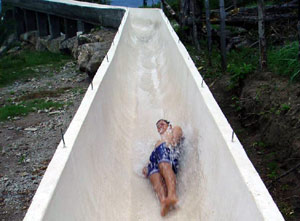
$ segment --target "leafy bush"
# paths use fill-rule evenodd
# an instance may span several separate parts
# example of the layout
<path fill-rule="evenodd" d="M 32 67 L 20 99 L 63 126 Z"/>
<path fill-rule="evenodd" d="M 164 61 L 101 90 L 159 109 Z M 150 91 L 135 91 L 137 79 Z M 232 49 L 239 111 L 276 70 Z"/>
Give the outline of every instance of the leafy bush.
<path fill-rule="evenodd" d="M 227 56 L 228 64 L 227 68 L 227 72 L 231 75 L 229 88 L 233 88 L 237 86 L 239 86 L 239 82 L 247 77 L 247 75 L 255 71 L 258 63 L 258 58 L 257 51 L 256 49 L 248 48 L 241 48 L 238 50 L 232 50 Z"/>
<path fill-rule="evenodd" d="M 300 71 L 300 65 L 298 59 L 298 42 L 295 41 L 284 46 L 279 48 L 277 47 L 271 48 L 268 52 L 268 56 L 267 54 L 269 68 L 274 72 L 280 75 L 288 76 L 290 79 L 292 81 L 298 78 Z"/>
<path fill-rule="evenodd" d="M 230 83 L 230 88 L 234 88 L 234 87 L 238 86 L 239 81 L 245 79 L 247 75 L 255 70 L 255 66 L 254 66 L 251 64 L 241 63 L 243 64 L 238 64 L 232 63 L 234 64 L 229 64 L 228 67 L 227 71 L 231 74 Z"/>

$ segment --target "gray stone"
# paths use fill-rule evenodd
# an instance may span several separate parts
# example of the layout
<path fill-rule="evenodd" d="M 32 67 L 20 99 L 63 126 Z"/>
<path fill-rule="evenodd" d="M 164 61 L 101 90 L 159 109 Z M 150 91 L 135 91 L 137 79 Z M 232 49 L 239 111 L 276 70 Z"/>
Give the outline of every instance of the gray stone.
<path fill-rule="evenodd" d="M 38 36 L 38 35 L 37 31 L 31 31 L 27 32 L 21 35 L 20 38 L 21 41 L 24 41 L 31 44 L 35 46 L 37 42 Z"/>
<path fill-rule="evenodd" d="M 66 39 L 60 43 L 59 50 L 62 52 L 66 53 L 71 54 L 72 51 L 75 45 L 76 39 L 77 41 L 77 36 L 74 37 Z"/>
<path fill-rule="evenodd" d="M 7 46 L 1 46 L 0 49 L 0 55 L 4 53 L 7 49 Z"/>
<path fill-rule="evenodd" d="M 88 71 L 87 67 L 88 67 L 89 62 L 93 55 L 97 52 L 97 56 L 100 57 L 101 57 L 101 52 L 105 51 L 108 49 L 108 45 L 104 43 L 97 42 L 95 43 L 91 43 L 82 45 L 78 47 L 78 58 L 79 69 L 82 71 Z M 92 71 L 92 65 L 93 67 L 96 65 L 92 64 L 90 66 L 90 71 Z M 96 61 L 97 59 L 96 57 L 92 60 Z"/>
<path fill-rule="evenodd" d="M 43 50 L 47 50 L 51 52 L 56 53 L 60 52 L 61 42 L 63 42 L 65 37 L 63 35 L 59 37 L 54 39 L 51 39 L 51 36 L 44 37 L 42 38 L 38 38 L 36 46 L 36 50 L 43 51 Z"/>
<path fill-rule="evenodd" d="M 10 34 L 8 38 L 7 39 L 4 44 L 8 46 L 9 45 L 13 43 L 16 39 L 16 35 L 14 34 Z"/>
<path fill-rule="evenodd" d="M 31 127 L 23 129 L 26 131 L 30 131 L 33 132 L 39 130 L 36 128 L 32 128 Z"/>
<path fill-rule="evenodd" d="M 12 54 L 20 50 L 21 48 L 18 46 L 15 47 L 11 49 L 6 53 L 11 54 Z"/>
<path fill-rule="evenodd" d="M 88 63 L 87 68 L 86 68 L 89 75 L 89 76 L 93 77 L 96 73 L 101 63 L 105 56 L 105 52 L 107 51 L 99 50 L 101 51 L 96 51 L 92 56 Z"/>

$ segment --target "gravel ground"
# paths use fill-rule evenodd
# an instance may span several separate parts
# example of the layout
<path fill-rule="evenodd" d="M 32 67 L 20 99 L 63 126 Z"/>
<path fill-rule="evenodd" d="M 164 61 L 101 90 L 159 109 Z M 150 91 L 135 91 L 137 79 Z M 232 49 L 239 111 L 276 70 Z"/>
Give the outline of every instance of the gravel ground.
<path fill-rule="evenodd" d="M 15 117 L 6 121 L 0 122 L 0 220 L 22 220 L 31 202 L 33 196 L 54 153 L 58 144 L 61 139 L 61 129 L 64 133 L 75 114 L 89 84 L 89 81 L 86 74 L 78 72 L 78 67 L 75 61 L 69 61 L 58 70 L 55 70 L 50 66 L 35 67 L 42 77 L 29 79 L 25 82 L 16 82 L 12 85 L 1 89 L 0 94 L 0 101 L 1 107 L 8 100 L 16 101 L 26 95 L 33 95 L 35 91 L 46 96 L 42 99 L 63 103 L 63 107 L 58 109 L 51 109 L 37 110 L 26 116 L 19 117 Z M 45 91 L 55 92 L 47 94 Z M 55 94 L 58 90 L 61 93 Z"/>

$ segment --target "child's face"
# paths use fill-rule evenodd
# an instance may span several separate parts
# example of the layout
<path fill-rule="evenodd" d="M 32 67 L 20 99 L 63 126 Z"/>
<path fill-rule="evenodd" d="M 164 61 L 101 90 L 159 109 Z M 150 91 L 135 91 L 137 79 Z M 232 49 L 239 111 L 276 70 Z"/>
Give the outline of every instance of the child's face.
<path fill-rule="evenodd" d="M 156 126 L 157 126 L 157 130 L 159 134 L 163 134 L 168 128 L 169 125 L 164 121 L 159 121 Z"/>

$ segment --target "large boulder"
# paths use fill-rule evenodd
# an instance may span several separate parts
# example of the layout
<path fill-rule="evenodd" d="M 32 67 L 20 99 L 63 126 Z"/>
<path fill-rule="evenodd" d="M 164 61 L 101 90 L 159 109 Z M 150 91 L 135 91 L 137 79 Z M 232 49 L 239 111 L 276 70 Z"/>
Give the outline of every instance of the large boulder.
<path fill-rule="evenodd" d="M 36 31 L 31 31 L 21 34 L 20 39 L 22 41 L 24 41 L 31 44 L 35 46 L 37 42 L 38 38 L 38 32 Z"/>
<path fill-rule="evenodd" d="M 38 38 L 36 46 L 36 50 L 41 51 L 47 50 L 54 53 L 59 53 L 63 47 L 65 47 L 64 50 L 67 51 L 67 44 L 66 44 L 63 46 L 61 46 L 65 39 L 65 37 L 66 36 L 62 35 L 60 37 L 53 39 L 52 40 L 50 36 L 44 37 L 42 37 Z"/>
<path fill-rule="evenodd" d="M 59 49 L 60 51 L 64 53 L 71 54 L 73 49 L 76 44 L 77 46 L 77 36 L 74 36 L 74 37 L 66 39 L 60 42 Z"/>
<path fill-rule="evenodd" d="M 100 37 L 102 36 L 90 34 L 82 34 L 78 36 L 75 41 L 74 44 L 72 51 L 72 56 L 76 59 L 78 58 L 81 48 L 79 46 L 86 44 L 93 43 L 102 42 L 103 40 L 104 39 Z"/>
<path fill-rule="evenodd" d="M 86 70 L 89 76 L 92 77 L 95 75 L 98 69 L 106 54 L 106 50 L 99 50 L 101 51 L 96 51 L 92 56 L 89 61 L 86 67 Z"/>
<path fill-rule="evenodd" d="M 102 56 L 103 58 L 102 54 L 106 55 L 105 54 L 109 47 L 110 46 L 106 43 L 98 42 L 94 43 L 92 43 L 84 44 L 78 47 L 78 54 L 77 61 L 78 59 L 79 68 L 81 71 L 88 72 L 92 73 L 94 71 L 95 63 L 94 61 L 98 61 Z M 93 62 L 89 63 L 91 59 L 94 55 Z M 100 62 L 101 63 L 102 59 Z M 89 69 L 88 67 L 89 64 Z"/>

